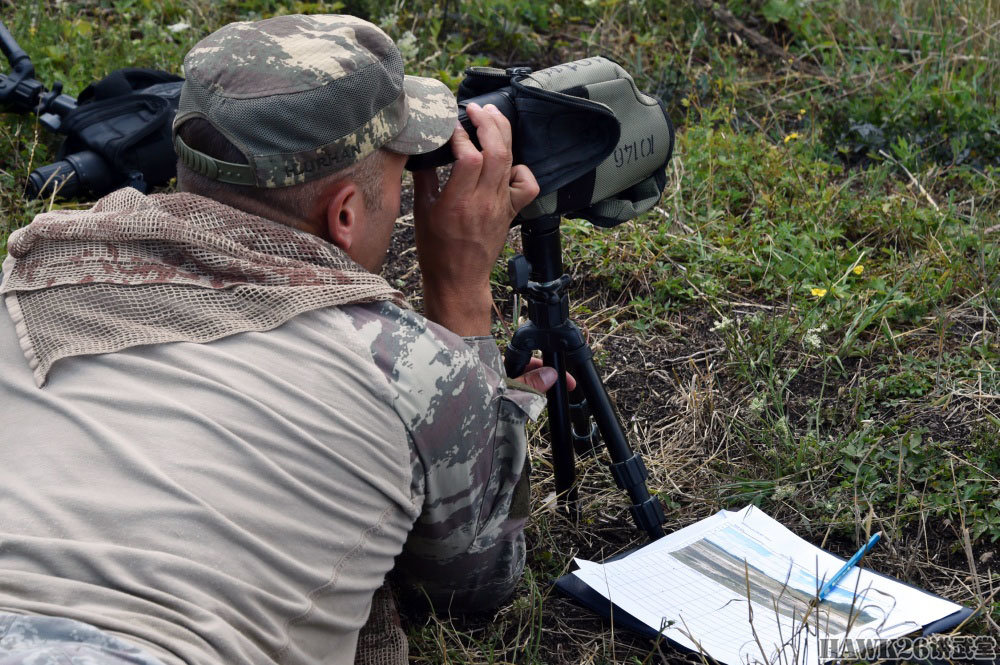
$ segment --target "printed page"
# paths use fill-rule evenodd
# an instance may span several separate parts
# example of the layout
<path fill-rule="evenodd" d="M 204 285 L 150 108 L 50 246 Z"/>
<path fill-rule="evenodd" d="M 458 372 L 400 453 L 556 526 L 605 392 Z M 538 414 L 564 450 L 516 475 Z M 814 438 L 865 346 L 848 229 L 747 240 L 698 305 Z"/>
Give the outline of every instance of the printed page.
<path fill-rule="evenodd" d="M 822 584 L 846 563 L 803 540 L 753 506 L 738 512 L 724 511 L 663 538 L 619 560 L 605 564 L 578 560 L 577 576 L 617 606 L 684 646 L 703 652 L 724 663 L 817 663 L 836 654 L 834 646 L 846 638 L 894 638 L 918 630 L 924 625 L 957 611 L 961 606 L 855 567 L 816 608 L 812 602 Z"/>

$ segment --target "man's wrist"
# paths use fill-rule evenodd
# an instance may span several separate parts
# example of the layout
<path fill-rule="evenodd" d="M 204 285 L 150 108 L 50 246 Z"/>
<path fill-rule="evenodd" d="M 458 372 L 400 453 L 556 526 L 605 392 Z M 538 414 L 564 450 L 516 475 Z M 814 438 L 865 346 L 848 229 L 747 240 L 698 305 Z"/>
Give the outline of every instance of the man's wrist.
<path fill-rule="evenodd" d="M 491 334 L 491 326 L 493 306 L 492 294 L 488 286 L 479 288 L 438 288 L 424 281 L 424 315 L 430 320 L 441 325 L 462 337 L 483 336 Z"/>

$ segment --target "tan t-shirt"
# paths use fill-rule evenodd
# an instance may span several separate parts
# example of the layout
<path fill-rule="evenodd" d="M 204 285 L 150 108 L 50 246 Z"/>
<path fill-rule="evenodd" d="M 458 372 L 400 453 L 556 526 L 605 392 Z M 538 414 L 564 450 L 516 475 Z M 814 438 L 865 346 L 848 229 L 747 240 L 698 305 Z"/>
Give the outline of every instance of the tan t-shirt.
<path fill-rule="evenodd" d="M 4 415 L 0 436 L 0 611 L 64 616 L 89 623 L 149 649 L 168 664 L 350 663 L 373 596 L 400 553 L 400 578 L 440 602 L 455 599 L 457 608 L 497 599 L 512 588 L 523 567 L 523 515 L 508 515 L 525 457 L 524 419 L 543 408 L 539 397 L 506 387 L 492 338 L 464 339 L 388 303 L 315 310 L 298 316 L 274 331 L 241 333 L 207 344 L 175 343 L 138 347 L 111 354 L 68 358 L 54 365 L 45 388 L 36 388 L 7 311 L 0 310 L 0 392 Z"/>

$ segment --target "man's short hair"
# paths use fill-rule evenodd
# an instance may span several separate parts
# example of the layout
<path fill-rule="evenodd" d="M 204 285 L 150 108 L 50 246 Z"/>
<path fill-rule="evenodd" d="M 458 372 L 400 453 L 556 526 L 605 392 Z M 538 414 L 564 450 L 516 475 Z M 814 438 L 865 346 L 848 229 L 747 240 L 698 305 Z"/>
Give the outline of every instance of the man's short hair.
<path fill-rule="evenodd" d="M 325 190 L 334 183 L 349 180 L 357 183 L 368 211 L 377 212 L 381 207 L 385 162 L 383 150 L 377 150 L 359 162 L 323 178 L 281 188 L 261 188 L 230 184 L 211 179 L 190 169 L 179 160 L 177 166 L 178 186 L 180 190 L 198 194 L 238 207 L 240 201 L 250 200 L 269 209 L 278 210 L 305 220 L 309 219 L 317 202 Z M 177 133 L 186 144 L 203 153 L 223 161 L 243 164 L 247 163 L 245 156 L 224 136 L 205 120 L 193 117 L 178 128 Z"/>

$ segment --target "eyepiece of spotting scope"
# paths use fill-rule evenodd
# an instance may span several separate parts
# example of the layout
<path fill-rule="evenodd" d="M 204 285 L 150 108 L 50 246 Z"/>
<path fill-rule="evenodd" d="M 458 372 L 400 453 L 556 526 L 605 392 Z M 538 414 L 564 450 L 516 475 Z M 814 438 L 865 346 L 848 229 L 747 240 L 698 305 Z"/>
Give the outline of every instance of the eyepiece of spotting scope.
<path fill-rule="evenodd" d="M 492 104 L 510 121 L 513 130 L 516 126 L 517 113 L 513 103 L 512 90 L 509 86 L 494 91 L 458 102 L 458 119 L 462 127 L 466 130 L 477 149 L 482 149 L 477 137 L 476 129 L 467 115 L 466 108 L 469 103 L 475 103 L 481 106 Z M 455 160 L 450 142 L 429 153 L 411 156 L 407 161 L 406 168 L 411 171 L 421 170 L 449 164 Z"/>

